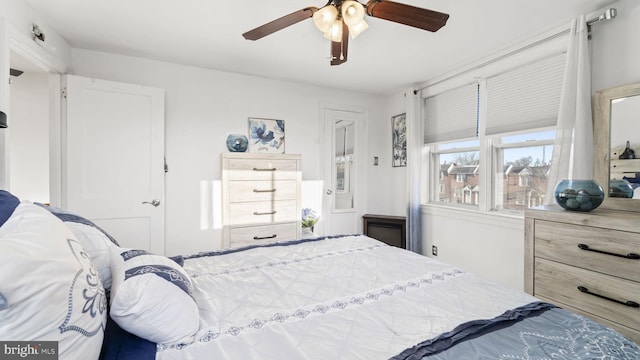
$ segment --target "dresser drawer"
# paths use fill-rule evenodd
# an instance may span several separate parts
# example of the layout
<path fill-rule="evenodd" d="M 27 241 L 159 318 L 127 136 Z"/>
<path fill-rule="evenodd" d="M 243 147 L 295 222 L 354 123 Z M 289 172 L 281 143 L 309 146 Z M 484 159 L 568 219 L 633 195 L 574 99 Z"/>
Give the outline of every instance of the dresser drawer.
<path fill-rule="evenodd" d="M 229 180 L 296 180 L 298 175 L 298 163 L 296 160 L 284 159 L 229 159 L 228 168 L 228 174 Z"/>
<path fill-rule="evenodd" d="M 640 254 L 640 233 L 621 231 L 585 226 L 555 223 L 550 221 L 536 220 L 535 229 L 535 256 L 560 262 L 640 282 L 640 259 L 624 258 L 629 254 Z"/>
<path fill-rule="evenodd" d="M 282 200 L 289 200 L 296 199 L 297 195 L 297 182 L 293 180 L 278 180 L 274 181 L 229 181 L 229 200 L 231 203 L 238 202 L 261 201 Z"/>
<path fill-rule="evenodd" d="M 290 240 L 295 240 L 297 237 L 298 223 L 284 223 L 282 224 L 278 224 L 257 226 L 235 227 L 229 229 L 230 247 L 237 247 L 269 243 Z"/>
<path fill-rule="evenodd" d="M 640 303 L 640 284 L 635 282 L 543 259 L 536 258 L 535 263 L 534 295 L 539 295 L 561 304 L 568 304 L 587 313 L 604 318 L 636 330 L 640 330 L 640 308 L 628 306 L 599 296 L 604 296 L 624 303 L 628 301 Z M 581 292 L 578 287 L 585 287 L 590 293 Z"/>
<path fill-rule="evenodd" d="M 280 222 L 297 221 L 302 215 L 298 213 L 297 200 L 287 200 L 283 201 L 242 202 L 229 204 L 229 225 L 252 224 L 265 224 L 275 222 Z"/>

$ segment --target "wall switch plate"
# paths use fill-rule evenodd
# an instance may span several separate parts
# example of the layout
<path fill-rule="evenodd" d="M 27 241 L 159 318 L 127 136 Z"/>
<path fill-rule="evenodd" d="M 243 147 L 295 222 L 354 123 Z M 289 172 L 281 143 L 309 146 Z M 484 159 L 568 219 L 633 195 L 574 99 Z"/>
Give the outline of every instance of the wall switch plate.
<path fill-rule="evenodd" d="M 379 159 L 376 155 L 374 158 L 374 162 L 373 164 L 374 166 L 378 166 L 378 159 Z"/>
<path fill-rule="evenodd" d="M 437 256 L 438 254 L 438 250 L 437 246 L 433 245 L 432 246 L 432 254 L 433 256 Z"/>

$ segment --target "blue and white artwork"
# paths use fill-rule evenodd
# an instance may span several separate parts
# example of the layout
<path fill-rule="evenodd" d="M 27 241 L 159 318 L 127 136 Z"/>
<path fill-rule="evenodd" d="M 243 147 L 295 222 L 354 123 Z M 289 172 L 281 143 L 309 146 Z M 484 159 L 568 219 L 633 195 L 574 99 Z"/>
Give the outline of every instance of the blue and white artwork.
<path fill-rule="evenodd" d="M 249 118 L 249 151 L 252 152 L 278 153 L 283 154 L 285 151 L 285 131 L 284 120 L 265 119 L 257 118 Z"/>
<path fill-rule="evenodd" d="M 392 117 L 392 145 L 393 143 L 392 166 L 395 167 L 405 167 L 407 163 L 407 137 L 406 118 L 406 114 L 400 114 Z"/>

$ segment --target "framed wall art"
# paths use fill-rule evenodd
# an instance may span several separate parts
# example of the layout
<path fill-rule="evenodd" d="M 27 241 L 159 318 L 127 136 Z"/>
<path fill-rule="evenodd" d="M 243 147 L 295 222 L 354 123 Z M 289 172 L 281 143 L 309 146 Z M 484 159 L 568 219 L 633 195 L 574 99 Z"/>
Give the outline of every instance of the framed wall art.
<path fill-rule="evenodd" d="M 259 118 L 249 118 L 249 152 L 253 152 L 276 153 L 281 154 L 285 153 L 285 131 L 284 120 L 280 120 Z"/>
<path fill-rule="evenodd" d="M 406 167 L 407 161 L 407 155 L 406 112 L 392 117 L 392 167 Z"/>

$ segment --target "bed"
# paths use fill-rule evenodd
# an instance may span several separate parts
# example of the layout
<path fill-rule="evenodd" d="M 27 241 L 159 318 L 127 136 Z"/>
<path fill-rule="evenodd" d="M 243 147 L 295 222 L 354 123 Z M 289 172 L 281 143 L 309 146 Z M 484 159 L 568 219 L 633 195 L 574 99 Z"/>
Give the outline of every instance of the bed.
<path fill-rule="evenodd" d="M 0 190 L 0 264 L 14 264 L 0 274 L 0 340 L 57 340 L 62 359 L 423 359 L 640 359 L 640 348 L 634 342 L 607 327 L 513 289 L 482 278 L 445 263 L 379 242 L 364 235 L 340 235 L 209 252 L 169 258 L 123 247 L 88 220 L 60 209 L 18 201 Z M 35 269 L 28 284 L 22 284 L 17 275 L 26 268 Z M 49 279 L 44 290 L 33 284 Z M 34 310 L 46 307 L 46 315 Z"/>

